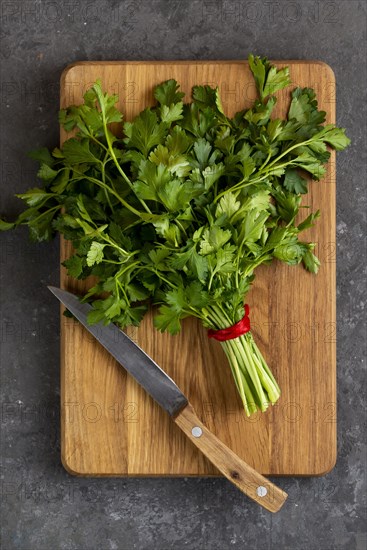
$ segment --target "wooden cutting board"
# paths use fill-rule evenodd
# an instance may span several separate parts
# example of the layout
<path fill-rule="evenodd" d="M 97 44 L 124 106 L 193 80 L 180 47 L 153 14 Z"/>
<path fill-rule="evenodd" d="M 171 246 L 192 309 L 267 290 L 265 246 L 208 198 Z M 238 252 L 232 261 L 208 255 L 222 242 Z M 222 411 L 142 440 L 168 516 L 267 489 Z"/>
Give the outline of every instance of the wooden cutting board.
<path fill-rule="evenodd" d="M 283 390 L 279 402 L 267 412 L 247 418 L 243 412 L 227 362 L 218 342 L 208 339 L 205 331 L 195 319 L 185 320 L 180 336 L 160 335 L 153 327 L 151 314 L 147 316 L 140 328 L 127 330 L 129 334 L 171 376 L 190 399 L 202 421 L 237 454 L 264 475 L 323 475 L 334 466 L 336 458 L 336 329 L 335 306 L 335 157 L 333 152 L 327 175 L 323 181 L 310 183 L 310 194 L 302 201 L 314 210 L 321 208 L 322 218 L 303 238 L 318 242 L 316 252 L 323 263 L 316 277 L 299 266 L 292 267 L 276 263 L 260 270 L 246 301 L 250 304 L 253 334 Z M 81 475 L 138 476 L 203 476 L 219 474 L 153 401 L 80 325 L 61 316 L 61 352 L 62 462 L 70 473 Z M 128 120 L 153 103 L 153 86 L 174 77 L 188 97 L 194 84 L 219 85 L 225 111 L 230 115 L 250 105 L 256 96 L 254 83 L 246 61 L 189 61 L 151 62 L 81 62 L 67 68 L 61 78 L 61 107 L 81 103 L 83 93 L 99 77 L 106 91 L 119 93 L 119 105 Z M 323 63 L 311 61 L 282 61 L 277 66 L 289 65 L 293 86 L 312 87 L 316 90 L 320 107 L 328 112 L 328 122 L 335 122 L 335 79 L 332 70 Z M 85 284 L 70 280 L 62 268 L 61 287 L 78 292 L 85 292 Z M 283 116 L 289 103 L 290 89 L 279 94 L 275 116 Z M 61 252 L 62 260 L 70 254 L 69 244 L 62 242 Z M 62 131 L 61 142 L 66 137 Z"/>

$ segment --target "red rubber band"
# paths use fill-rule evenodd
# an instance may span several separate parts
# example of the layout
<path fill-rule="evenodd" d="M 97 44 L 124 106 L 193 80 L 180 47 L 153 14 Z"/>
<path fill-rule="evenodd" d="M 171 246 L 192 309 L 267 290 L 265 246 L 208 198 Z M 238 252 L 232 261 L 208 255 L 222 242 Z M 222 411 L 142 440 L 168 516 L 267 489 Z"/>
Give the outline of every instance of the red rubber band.
<path fill-rule="evenodd" d="M 225 341 L 239 337 L 250 331 L 250 322 L 249 313 L 250 309 L 248 304 L 244 304 L 245 315 L 241 320 L 232 326 L 224 329 L 218 330 L 208 329 L 208 337 L 213 338 L 219 341 Z"/>

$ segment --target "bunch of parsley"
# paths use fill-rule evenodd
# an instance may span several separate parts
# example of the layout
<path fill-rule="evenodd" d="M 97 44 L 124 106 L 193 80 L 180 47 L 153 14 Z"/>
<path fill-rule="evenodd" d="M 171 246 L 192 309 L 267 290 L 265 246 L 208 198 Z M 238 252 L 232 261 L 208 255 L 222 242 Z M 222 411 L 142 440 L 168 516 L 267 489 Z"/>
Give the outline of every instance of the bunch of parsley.
<path fill-rule="evenodd" d="M 89 323 L 116 323 L 121 326 L 138 325 L 147 310 L 149 302 L 160 306 L 154 324 L 160 331 L 179 332 L 181 319 L 191 315 L 201 319 L 205 327 L 220 329 L 230 326 L 242 319 L 244 299 L 253 280 L 255 268 L 276 258 L 291 265 L 302 263 L 310 272 L 317 273 L 319 261 L 313 253 L 315 244 L 299 240 L 300 233 L 314 224 L 320 212 L 311 213 L 301 223 L 295 222 L 309 184 L 302 171 L 318 181 L 325 173 L 325 166 L 330 156 L 328 147 L 343 150 L 349 143 L 344 130 L 325 124 L 325 113 L 319 110 L 313 89 L 297 87 L 292 93 L 287 120 L 270 118 L 277 99 L 273 94 L 290 84 L 288 67 L 278 70 L 264 58 L 249 56 L 249 62 L 259 95 L 251 109 L 240 111 L 231 119 L 224 113 L 218 89 L 196 85 L 192 91 L 192 102 L 185 104 L 177 82 L 171 79 L 155 88 L 156 106 L 145 109 L 133 121 L 123 123 L 122 138 L 111 132 L 110 125 L 121 125 L 124 116 L 116 107 L 118 96 L 105 94 L 98 80 L 85 95 L 83 104 L 60 111 L 60 125 L 76 135 L 51 152 L 44 148 L 30 155 L 41 163 L 38 175 L 43 185 L 18 196 L 29 206 L 14 223 L 1 221 L 0 229 L 9 229 L 20 224 L 27 224 L 33 241 L 48 240 L 57 232 L 72 242 L 75 253 L 64 262 L 70 276 L 81 279 L 94 275 L 98 281 L 82 299 L 92 302 Z M 222 343 L 247 415 L 265 409 L 278 399 L 281 391 L 249 331 L 243 336 Z"/>

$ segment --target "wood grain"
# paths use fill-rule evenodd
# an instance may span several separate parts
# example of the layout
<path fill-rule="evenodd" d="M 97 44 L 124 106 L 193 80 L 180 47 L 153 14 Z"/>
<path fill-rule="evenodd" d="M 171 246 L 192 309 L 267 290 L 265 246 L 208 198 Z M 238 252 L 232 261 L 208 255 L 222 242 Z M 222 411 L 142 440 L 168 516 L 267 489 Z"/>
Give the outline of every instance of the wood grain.
<path fill-rule="evenodd" d="M 260 505 L 273 513 L 279 511 L 287 498 L 286 493 L 255 470 L 242 460 L 200 422 L 191 404 L 188 404 L 184 409 L 179 412 L 174 421 L 192 442 L 228 480 L 236 486 L 244 493 Z"/>
<path fill-rule="evenodd" d="M 174 337 L 156 332 L 149 314 L 139 329 L 129 330 L 129 334 L 176 382 L 189 398 L 200 418 L 214 434 L 252 467 L 264 474 L 281 475 L 323 475 L 334 466 L 336 457 L 335 230 L 335 157 L 333 152 L 327 174 L 323 181 L 311 183 L 309 193 L 302 203 L 323 212 L 319 223 L 305 234 L 305 239 L 318 242 L 316 251 L 322 262 L 319 275 L 313 276 L 300 267 L 291 267 L 276 263 L 269 267 L 261 268 L 247 300 L 250 305 L 253 331 L 257 342 L 279 382 L 282 392 L 279 402 L 267 412 L 247 418 L 243 412 L 225 357 L 218 342 L 209 341 L 204 330 L 195 319 L 184 320 L 182 333 Z M 218 471 L 145 393 L 81 326 L 61 316 L 61 348 L 62 462 L 69 472 L 81 475 L 184 475 L 218 475 Z M 119 93 L 121 108 L 128 120 L 153 101 L 153 86 L 169 78 L 175 78 L 188 96 L 193 85 L 208 83 L 219 86 L 225 111 L 230 115 L 251 104 L 255 96 L 254 84 L 246 61 L 173 62 L 84 62 L 68 67 L 61 78 L 61 107 L 80 102 L 87 87 L 100 77 L 105 89 Z M 319 62 L 282 61 L 277 66 L 289 65 L 293 84 L 315 88 L 321 108 L 328 112 L 328 122 L 335 122 L 335 77 L 329 66 Z M 84 293 L 86 284 L 70 280 L 62 268 L 61 287 Z M 289 91 L 279 93 L 275 116 L 283 116 L 289 103 Z M 65 259 L 70 253 L 69 244 L 61 241 L 61 258 Z M 61 142 L 66 137 L 62 131 Z"/>

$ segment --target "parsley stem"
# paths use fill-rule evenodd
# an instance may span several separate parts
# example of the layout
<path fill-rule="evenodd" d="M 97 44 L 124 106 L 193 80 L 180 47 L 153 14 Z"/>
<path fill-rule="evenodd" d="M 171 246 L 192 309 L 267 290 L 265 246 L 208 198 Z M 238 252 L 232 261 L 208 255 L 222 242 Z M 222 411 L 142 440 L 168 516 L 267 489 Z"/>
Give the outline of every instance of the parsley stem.
<path fill-rule="evenodd" d="M 272 151 L 270 150 L 266 159 L 262 165 L 259 169 L 259 171 L 260 173 L 263 169 L 268 163 L 271 158 L 272 154 L 271 156 Z"/>
<path fill-rule="evenodd" d="M 269 171 L 268 169 L 276 163 L 290 152 L 296 148 L 306 145 L 311 142 L 312 142 L 312 139 L 310 139 L 300 143 L 297 143 L 287 149 L 282 153 L 267 166 L 267 171 Z M 260 168 L 259 173 L 263 172 L 263 169 L 261 169 Z"/>
<path fill-rule="evenodd" d="M 104 191 L 104 193 L 107 201 L 112 213 L 114 212 L 114 210 L 108 193 L 105 188 Z M 103 162 L 102 165 L 102 169 L 101 171 L 103 184 L 106 185 L 105 177 L 106 179 L 105 170 L 105 162 Z"/>
<path fill-rule="evenodd" d="M 233 349 L 229 346 L 222 346 L 224 349 L 227 357 L 229 361 L 230 367 L 237 387 L 244 407 L 247 415 L 249 416 L 250 412 L 246 395 L 249 391 L 247 386 L 247 393 L 244 384 L 244 379 L 241 375 L 241 372 L 235 355 Z"/>
<path fill-rule="evenodd" d="M 90 132 L 88 130 L 87 134 L 90 139 L 100 147 L 105 150 L 106 153 L 109 154 L 108 148 L 100 141 Z"/>
<path fill-rule="evenodd" d="M 280 159 L 286 155 L 291 151 L 298 147 L 306 145 L 313 141 L 310 139 L 300 143 L 297 143 L 290 147 L 271 162 L 268 165 L 269 154 L 271 158 L 271 154 L 269 153 L 268 157 L 262 166 L 256 171 L 257 175 L 263 173 L 265 175 L 261 177 L 256 177 L 255 179 L 247 181 L 244 179 L 239 182 L 233 186 L 226 189 L 216 196 L 214 200 L 214 204 L 219 201 L 222 196 L 229 192 L 238 191 L 246 187 L 265 180 L 269 176 L 267 176 L 271 169 Z M 278 168 L 282 168 L 294 163 L 292 160 L 281 164 L 275 167 Z"/>
<path fill-rule="evenodd" d="M 243 361 L 254 385 L 256 393 L 259 398 L 261 405 L 261 409 L 262 411 L 266 410 L 267 406 L 267 400 L 264 391 L 263 386 L 258 373 L 254 364 L 252 356 L 249 348 L 247 339 L 245 337 L 242 341 L 236 338 L 234 340 L 234 345 L 238 345 L 237 346 L 239 350 L 242 355 Z"/>
<path fill-rule="evenodd" d="M 233 186 L 226 189 L 217 195 L 213 201 L 213 204 L 216 204 L 226 193 L 239 191 L 245 187 L 258 183 L 266 179 L 268 175 L 265 175 L 260 178 L 255 178 L 254 180 L 246 181 L 245 182 L 245 178 Z"/>
<path fill-rule="evenodd" d="M 135 262 L 126 266 L 118 271 L 119 272 L 115 275 L 115 279 L 118 280 L 119 280 L 120 277 L 130 269 L 140 265 L 140 262 L 138 261 L 136 262 Z M 108 260 L 104 260 L 104 262 L 108 262 Z M 118 264 L 121 265 L 121 262 Z"/>
<path fill-rule="evenodd" d="M 253 340 L 250 344 L 251 355 L 252 359 L 261 381 L 263 387 L 266 387 L 269 398 L 271 402 L 275 402 L 279 397 L 278 392 L 276 385 L 275 380 L 269 377 L 267 371 L 264 369 L 262 364 L 257 356 L 254 352 L 252 344 L 254 344 Z"/>
<path fill-rule="evenodd" d="M 175 221 L 176 225 L 182 230 L 186 238 L 188 238 L 186 231 L 180 221 L 176 218 Z"/>
<path fill-rule="evenodd" d="M 174 289 L 176 289 L 176 285 L 163 276 L 161 272 L 157 272 L 159 271 L 153 267 L 147 266 L 145 266 L 145 269 L 147 269 L 153 272 L 157 277 L 163 281 L 169 286 Z"/>
<path fill-rule="evenodd" d="M 62 208 L 62 205 L 56 205 L 56 206 L 49 209 L 42 213 L 38 216 L 36 218 L 32 218 L 31 221 L 33 223 L 37 221 L 43 217 L 51 212 Z M 26 222 L 21 222 L 20 226 L 21 225 L 23 225 L 27 224 L 27 225 L 31 222 L 27 221 L 24 221 Z"/>
<path fill-rule="evenodd" d="M 261 404 L 257 396 L 255 388 L 247 371 L 243 366 L 243 359 L 240 351 L 237 345 L 233 346 L 233 342 L 228 341 L 223 344 L 227 344 L 224 347 L 233 347 L 234 354 L 236 355 L 238 364 L 245 382 L 245 388 L 247 388 L 246 395 L 247 399 L 247 403 L 250 410 L 250 414 L 257 411 L 258 408 L 261 408 Z"/>
<path fill-rule="evenodd" d="M 249 387 L 248 382 L 244 376 L 239 362 L 234 348 L 230 344 L 230 340 L 221 344 L 228 359 L 233 376 L 245 410 L 248 417 L 253 411 L 253 397 Z M 210 309 L 211 316 L 218 328 L 224 328 L 223 323 L 228 326 L 228 319 L 223 309 L 219 306 L 212 306 Z M 220 312 L 219 309 L 223 311 L 223 313 Z"/>
<path fill-rule="evenodd" d="M 120 281 L 117 278 L 116 280 L 117 286 L 120 288 L 123 294 L 128 305 L 129 307 L 130 305 L 130 300 L 129 300 L 126 292 Z"/>
<path fill-rule="evenodd" d="M 128 203 L 123 199 L 121 197 L 115 190 L 105 184 L 101 181 L 97 179 L 77 171 L 78 170 L 74 170 L 75 173 L 80 175 L 80 179 L 86 179 L 94 183 L 100 187 L 107 190 L 109 192 L 113 195 L 128 209 L 135 214 L 140 218 L 141 216 L 141 212 L 137 210 Z"/>
<path fill-rule="evenodd" d="M 101 110 L 103 126 L 105 136 L 109 152 L 114 162 L 116 167 L 120 174 L 129 186 L 142 205 L 149 214 L 151 214 L 150 208 L 146 205 L 145 201 L 141 199 L 137 196 L 132 183 L 125 173 L 122 169 L 117 159 L 111 142 L 110 135 L 107 124 L 104 99 L 97 87 L 94 87 L 98 100 Z"/>
<path fill-rule="evenodd" d="M 264 412 L 268 407 L 270 403 L 275 403 L 280 395 L 279 387 L 264 359 L 257 347 L 250 331 L 242 336 L 221 342 L 222 347 L 228 359 L 235 382 L 242 400 L 245 411 L 248 416 L 257 410 L 257 408 Z M 206 308 L 208 315 L 205 319 L 210 322 L 215 329 L 220 329 L 229 327 L 233 322 L 225 304 L 218 303 Z"/>

